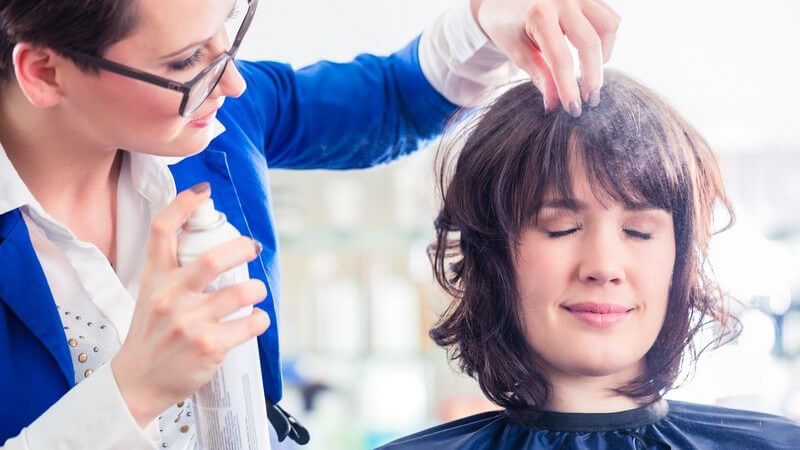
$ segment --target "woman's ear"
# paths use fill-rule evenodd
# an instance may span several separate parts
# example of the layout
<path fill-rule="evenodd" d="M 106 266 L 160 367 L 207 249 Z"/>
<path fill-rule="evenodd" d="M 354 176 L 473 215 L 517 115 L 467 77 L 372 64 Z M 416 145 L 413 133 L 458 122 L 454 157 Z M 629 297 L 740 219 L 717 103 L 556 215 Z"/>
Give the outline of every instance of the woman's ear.
<path fill-rule="evenodd" d="M 22 42 L 15 45 L 12 56 L 16 79 L 21 90 L 30 103 L 37 107 L 46 108 L 57 105 L 62 100 L 62 92 L 57 71 L 58 63 L 61 59 L 54 51 L 48 48 L 38 47 L 26 42 Z"/>

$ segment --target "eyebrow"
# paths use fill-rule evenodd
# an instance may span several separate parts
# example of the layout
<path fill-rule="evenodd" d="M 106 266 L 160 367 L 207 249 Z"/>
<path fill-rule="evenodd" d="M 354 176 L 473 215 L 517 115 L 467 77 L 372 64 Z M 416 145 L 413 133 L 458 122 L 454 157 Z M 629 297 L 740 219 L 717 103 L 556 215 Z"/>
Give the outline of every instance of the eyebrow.
<path fill-rule="evenodd" d="M 165 55 L 158 58 L 159 61 L 161 61 L 173 58 L 183 53 L 192 48 L 206 45 L 214 37 L 212 36 L 203 40 L 192 43 L 178 50 Z M 236 11 L 236 6 L 237 4 L 234 0 L 234 4 L 226 18 L 226 20 L 231 19 Z"/>
<path fill-rule="evenodd" d="M 587 205 L 582 201 L 572 198 L 549 199 L 543 203 L 540 209 L 548 208 L 555 209 L 563 209 L 575 212 L 578 212 L 587 209 Z M 625 209 L 629 211 L 638 211 L 661 210 L 665 209 L 648 202 L 633 202 L 625 204 Z"/>

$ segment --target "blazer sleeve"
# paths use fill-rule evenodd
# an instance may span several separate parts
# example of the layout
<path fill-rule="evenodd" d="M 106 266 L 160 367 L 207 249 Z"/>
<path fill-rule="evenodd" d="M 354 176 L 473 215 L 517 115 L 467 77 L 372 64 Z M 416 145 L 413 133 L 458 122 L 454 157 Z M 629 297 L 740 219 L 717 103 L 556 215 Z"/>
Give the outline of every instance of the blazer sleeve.
<path fill-rule="evenodd" d="M 237 126 L 256 144 L 263 143 L 264 155 L 270 168 L 295 169 L 344 169 L 365 168 L 393 160 L 418 149 L 423 141 L 437 136 L 457 108 L 434 89 L 425 77 L 418 62 L 419 37 L 399 51 L 385 57 L 364 54 L 347 63 L 320 62 L 296 71 L 287 65 L 273 62 L 236 62 L 248 86 L 242 97 L 227 100 L 221 118 L 226 127 Z"/>

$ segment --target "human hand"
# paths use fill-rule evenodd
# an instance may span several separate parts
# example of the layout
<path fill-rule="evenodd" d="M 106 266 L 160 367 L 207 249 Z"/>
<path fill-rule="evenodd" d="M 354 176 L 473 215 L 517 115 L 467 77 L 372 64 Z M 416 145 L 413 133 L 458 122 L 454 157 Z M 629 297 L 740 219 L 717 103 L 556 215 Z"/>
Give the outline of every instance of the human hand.
<path fill-rule="evenodd" d="M 261 250 L 260 244 L 248 238 L 242 237 L 216 247 L 184 267 L 179 266 L 177 260 L 177 232 L 195 209 L 211 195 L 208 184 L 204 183 L 179 194 L 152 222 L 147 248 L 148 256 L 142 277 L 140 293 L 128 335 L 118 354 L 112 360 L 112 371 L 124 400 L 137 423 L 143 427 L 171 405 L 184 399 L 209 381 L 229 350 L 264 332 L 270 324 L 268 314 L 256 307 L 251 316 L 222 323 L 221 319 L 245 306 L 258 303 L 267 296 L 266 288 L 260 280 L 250 280 L 210 293 L 203 292 L 210 282 L 223 272 L 255 258 Z"/>
<path fill-rule="evenodd" d="M 575 118 L 581 115 L 582 101 L 592 106 L 597 106 L 603 81 L 603 64 L 610 59 L 616 35 L 621 19 L 603 0 L 470 0 L 473 15 L 484 32 L 503 53 L 516 65 L 530 75 L 533 82 L 543 94 L 546 110 L 553 111 L 563 104 L 566 111 Z M 573 59 L 565 40 L 565 36 L 577 50 L 580 62 L 582 83 L 580 91 L 575 75 Z"/>

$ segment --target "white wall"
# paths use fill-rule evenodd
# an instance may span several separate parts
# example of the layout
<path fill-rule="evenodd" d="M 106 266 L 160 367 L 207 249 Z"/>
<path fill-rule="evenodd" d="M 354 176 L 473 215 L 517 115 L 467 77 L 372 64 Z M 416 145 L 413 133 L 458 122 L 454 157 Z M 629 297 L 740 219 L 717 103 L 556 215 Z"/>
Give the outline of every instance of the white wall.
<path fill-rule="evenodd" d="M 793 0 L 732 1 L 718 0 L 674 0 L 670 1 L 610 0 L 611 5 L 624 17 L 611 66 L 624 70 L 662 93 L 699 128 L 720 151 L 793 150 L 800 148 L 800 117 L 796 109 L 800 101 L 799 71 L 800 36 L 796 28 L 800 18 L 800 2 Z M 241 57 L 284 61 L 300 66 L 322 58 L 344 61 L 361 52 L 387 53 L 402 46 L 418 33 L 441 11 L 460 0 L 262 0 L 253 28 L 245 41 Z"/>

